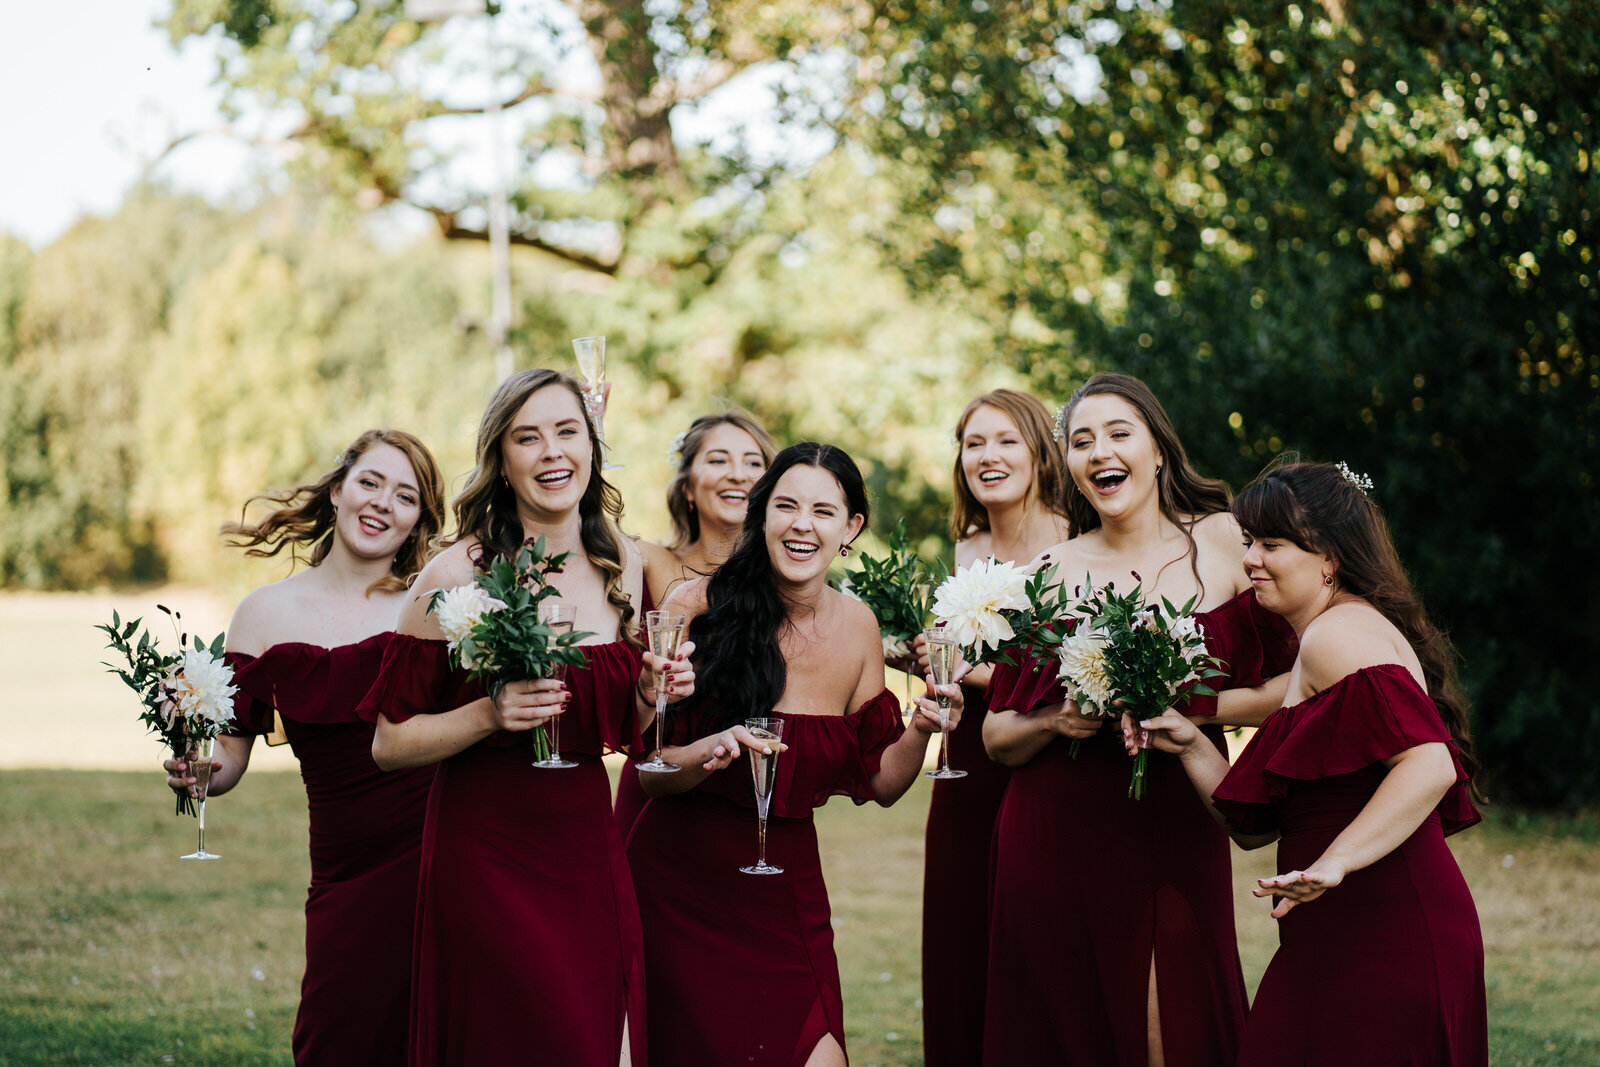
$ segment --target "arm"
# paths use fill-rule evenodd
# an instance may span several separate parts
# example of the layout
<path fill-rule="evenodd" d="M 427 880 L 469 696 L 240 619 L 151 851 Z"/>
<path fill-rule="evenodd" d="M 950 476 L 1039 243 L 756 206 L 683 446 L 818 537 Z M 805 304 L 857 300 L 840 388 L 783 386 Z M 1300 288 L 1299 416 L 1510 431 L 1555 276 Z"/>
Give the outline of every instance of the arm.
<path fill-rule="evenodd" d="M 1008 767 L 1024 766 L 1058 737 L 1084 739 L 1092 736 L 1104 726 L 1107 720 L 1092 719 L 1079 714 L 1077 702 L 1069 700 L 1025 714 L 1009 709 L 991 709 L 984 720 L 983 737 L 985 748 L 990 758 Z"/>
<path fill-rule="evenodd" d="M 1179 756 L 1181 765 L 1214 820 L 1225 829 L 1242 848 L 1249 850 L 1261 847 L 1277 839 L 1277 834 L 1254 835 L 1238 833 L 1230 828 L 1212 801 L 1213 795 L 1230 769 L 1227 758 L 1202 734 L 1195 723 L 1170 707 L 1161 716 L 1139 722 L 1136 726 L 1149 731 L 1149 747 Z M 1125 747 L 1131 755 L 1137 750 L 1136 728 L 1131 716 L 1123 715 L 1121 725 Z"/>
<path fill-rule="evenodd" d="M 254 736 L 223 735 L 217 737 L 211 760 L 212 770 L 206 796 L 213 797 L 224 794 L 236 785 L 246 771 L 253 748 Z M 187 790 L 190 796 L 198 799 L 196 787 L 197 779 L 191 775 L 186 761 L 178 757 L 170 757 L 161 764 L 168 773 L 167 784 L 176 792 Z"/>
<path fill-rule="evenodd" d="M 770 746 L 752 736 L 744 725 L 740 724 L 719 733 L 707 736 L 685 746 L 664 748 L 662 758 L 681 767 L 675 774 L 643 773 L 639 775 L 641 785 L 647 795 L 653 798 L 660 798 L 690 791 L 700 785 L 711 773 L 723 769 L 741 757 L 746 746 L 770 753 Z M 779 743 L 778 752 L 786 750 L 787 746 Z"/>
<path fill-rule="evenodd" d="M 879 768 L 870 780 L 878 805 L 888 807 L 895 803 L 913 784 L 923 767 L 929 740 L 940 732 L 940 710 L 935 700 L 925 696 L 916 698 L 916 710 L 908 729 L 883 752 Z M 934 686 L 930 674 L 926 676 L 930 693 L 945 696 L 949 702 L 948 716 L 951 730 L 958 724 L 964 709 L 964 695 L 959 685 Z"/>
<path fill-rule="evenodd" d="M 1259 726 L 1273 712 L 1282 707 L 1286 696 L 1289 676 L 1287 671 L 1255 687 L 1222 690 L 1217 697 L 1217 714 L 1212 717 L 1196 717 L 1192 719 L 1197 725 L 1213 724 L 1230 727 L 1247 726 Z"/>
<path fill-rule="evenodd" d="M 1279 919 L 1298 904 L 1308 902 L 1341 883 L 1345 875 L 1377 862 L 1407 840 L 1419 827 L 1457 779 L 1448 747 L 1442 742 L 1430 742 L 1405 750 L 1383 762 L 1391 769 L 1363 809 L 1310 867 L 1257 881 L 1260 887 L 1252 891 L 1256 897 L 1279 896 L 1271 915 Z"/>

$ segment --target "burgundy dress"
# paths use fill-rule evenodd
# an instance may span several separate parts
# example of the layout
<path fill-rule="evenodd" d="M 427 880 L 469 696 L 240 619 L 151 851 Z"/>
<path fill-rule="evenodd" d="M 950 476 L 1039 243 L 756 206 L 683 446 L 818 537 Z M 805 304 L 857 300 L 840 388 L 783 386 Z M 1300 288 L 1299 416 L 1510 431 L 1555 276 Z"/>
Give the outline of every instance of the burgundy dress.
<path fill-rule="evenodd" d="M 534 769 L 530 734 L 499 732 L 440 763 L 429 800 L 422 845 L 409 1061 L 414 1065 L 540 1062 L 585 1067 L 616 1067 L 626 1018 L 633 1063 L 645 1064 L 643 962 L 637 905 L 612 813 L 609 781 L 600 757 L 604 751 L 639 747 L 632 693 L 641 665 L 640 650 L 622 641 L 582 646 L 587 663 L 567 670 L 566 686 L 573 696 L 561 721 L 561 753 L 579 765 L 566 770 Z M 361 713 L 402 721 L 414 715 L 448 711 L 482 697 L 483 688 L 449 665 L 445 641 L 396 636 Z"/>
<path fill-rule="evenodd" d="M 431 767 L 385 774 L 371 760 L 373 725 L 358 719 L 354 711 L 377 674 L 391 634 L 379 634 L 355 644 L 329 648 L 300 643 L 276 644 L 257 657 L 229 653 L 242 699 L 234 733 L 252 735 L 271 732 L 276 709 L 300 766 L 308 803 L 311 880 L 306 904 L 305 969 L 292 1041 L 295 1063 L 392 1065 L 404 1059 L 409 1008 L 413 926 L 425 806 L 434 771 Z"/>
<path fill-rule="evenodd" d="M 1444 837 L 1480 821 L 1465 785 L 1467 776 L 1456 759 L 1457 781 L 1417 830 L 1395 850 L 1310 902 L 1298 905 L 1279 921 L 1280 946 L 1263 978 L 1246 1025 L 1239 1066 L 1299 1064 L 1315 1067 L 1355 1064 L 1484 1067 L 1488 1064 L 1483 945 L 1475 904 Z M 1278 711 L 1263 725 L 1215 793 L 1215 805 L 1241 833 L 1279 832 L 1278 872 L 1308 868 L 1368 803 L 1387 773 L 1381 761 L 1425 742 L 1453 743 L 1432 701 L 1404 667 L 1390 664 L 1358 670 L 1300 704 Z"/>
<path fill-rule="evenodd" d="M 988 757 L 982 741 L 982 725 L 987 712 L 986 690 L 964 685 L 965 712 L 948 741 L 951 767 L 968 772 L 966 778 L 934 781 L 926 829 L 922 955 L 922 978 L 925 1060 L 927 1067 L 968 1067 L 981 1061 L 986 996 L 992 849 L 997 818 L 1011 771 Z"/>
<path fill-rule="evenodd" d="M 757 859 L 757 816 L 747 755 L 686 793 L 646 802 L 627 844 L 644 923 L 649 998 L 649 1041 L 656 1067 L 732 1067 L 804 1065 L 819 1040 L 829 1033 L 844 1047 L 843 1004 L 830 916 L 812 812 L 832 795 L 845 795 L 859 804 L 875 798 L 870 782 L 885 749 L 904 732 L 898 705 L 887 689 L 848 715 L 784 715 L 786 751 L 779 758 L 767 834 L 767 860 L 785 870 L 779 875 L 746 875 L 738 869 Z M 686 723 L 680 739 L 696 734 L 692 723 Z"/>
<path fill-rule="evenodd" d="M 1127 798 L 1132 762 L 1113 723 L 1083 742 L 1074 760 L 1069 738 L 1056 738 L 1024 766 L 1013 769 L 996 831 L 984 1061 L 987 1065 L 1091 1063 L 1101 1067 L 1146 1067 L 1149 974 L 1154 960 L 1165 1060 L 1188 1067 L 1233 1067 L 1245 1016 L 1246 990 L 1237 953 L 1228 839 L 1193 788 L 1175 755 L 1149 752 L 1144 799 Z M 1291 667 L 1298 646 L 1291 629 L 1247 592 L 1198 617 L 1210 652 L 1227 663 L 1227 687 L 1252 686 Z M 1027 713 L 1064 699 L 1054 657 L 1020 668 L 1000 665 L 991 680 L 990 706 Z M 1186 714 L 1215 714 L 1215 698 L 1196 697 L 1183 709 Z M 1205 727 L 1206 737 L 1225 752 L 1222 728 Z"/>

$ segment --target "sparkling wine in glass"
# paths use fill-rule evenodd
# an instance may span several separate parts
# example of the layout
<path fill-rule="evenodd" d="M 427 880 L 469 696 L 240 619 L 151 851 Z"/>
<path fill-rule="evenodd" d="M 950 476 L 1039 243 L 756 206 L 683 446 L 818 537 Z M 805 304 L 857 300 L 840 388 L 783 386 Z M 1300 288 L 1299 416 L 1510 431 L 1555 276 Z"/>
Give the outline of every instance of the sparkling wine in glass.
<path fill-rule="evenodd" d="M 650 611 L 646 616 L 648 647 L 658 664 L 674 658 L 682 641 L 686 619 L 684 615 L 666 611 Z M 680 766 L 662 760 L 662 725 L 667 703 L 665 689 L 666 671 L 658 665 L 654 672 L 656 694 L 656 745 L 652 760 L 636 763 L 637 769 L 643 772 L 677 772 Z"/>
<path fill-rule="evenodd" d="M 601 336 L 574 338 L 571 342 L 580 374 L 585 383 L 590 413 L 602 446 L 603 470 L 619 469 L 621 465 L 609 461 L 609 449 L 605 443 L 603 423 L 604 405 L 603 406 L 606 362 L 606 336 Z"/>
<path fill-rule="evenodd" d="M 779 717 L 746 719 L 744 725 L 754 738 L 767 744 L 771 751 L 763 754 L 757 747 L 747 745 L 758 812 L 758 858 L 755 864 L 739 868 L 742 873 L 763 875 L 783 873 L 782 867 L 766 862 L 765 851 L 767 824 L 774 785 L 780 745 L 784 730 L 784 720 Z"/>
<path fill-rule="evenodd" d="M 925 692 L 925 681 L 917 672 L 915 653 L 908 657 L 910 661 L 905 672 L 906 694 L 905 717 L 908 722 L 915 714 L 915 697 Z M 930 583 L 926 581 L 917 581 L 910 585 L 910 595 L 919 622 L 926 619 Z"/>
<path fill-rule="evenodd" d="M 928 628 L 922 632 L 927 645 L 932 680 L 937 687 L 951 684 L 954 678 L 958 653 L 958 647 L 953 634 L 942 628 Z M 948 751 L 949 721 L 949 698 L 940 694 L 936 696 L 941 722 L 939 767 L 935 770 L 926 772 L 926 776 L 937 779 L 951 779 L 965 777 L 968 772 L 950 769 Z"/>
<path fill-rule="evenodd" d="M 189 775 L 196 779 L 195 796 L 197 803 L 198 840 L 196 851 L 179 857 L 184 860 L 212 860 L 222 858 L 217 854 L 207 851 L 205 844 L 205 811 L 206 797 L 213 766 L 212 761 L 214 738 L 203 738 L 190 741 L 184 757 Z"/>
<path fill-rule="evenodd" d="M 552 629 L 557 636 L 571 632 L 574 627 L 576 608 L 572 605 L 555 599 L 547 599 L 539 604 L 539 620 Z M 559 729 L 560 715 L 548 719 L 549 755 L 543 759 L 535 760 L 532 766 L 550 769 L 572 768 L 578 765 L 574 762 L 563 758 L 559 751 Z M 555 666 L 552 677 L 565 683 L 568 668 L 564 664 Z"/>

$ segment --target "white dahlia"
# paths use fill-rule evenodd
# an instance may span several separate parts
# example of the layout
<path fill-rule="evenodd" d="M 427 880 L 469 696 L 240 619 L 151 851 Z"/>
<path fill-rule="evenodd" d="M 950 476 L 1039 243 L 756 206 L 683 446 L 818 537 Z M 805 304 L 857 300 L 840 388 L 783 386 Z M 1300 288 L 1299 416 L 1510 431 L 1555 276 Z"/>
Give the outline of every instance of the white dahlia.
<path fill-rule="evenodd" d="M 934 614 L 953 633 L 958 644 L 981 651 L 985 643 L 997 648 L 1001 642 L 1014 636 L 1014 629 L 1002 613 L 1008 610 L 1021 610 L 1030 607 L 1026 592 L 1028 576 L 1011 563 L 985 559 L 961 569 L 942 583 L 936 591 L 932 609 Z"/>
<path fill-rule="evenodd" d="M 906 659 L 911 653 L 908 638 L 897 638 L 884 632 L 881 636 L 884 659 L 889 662 Z"/>
<path fill-rule="evenodd" d="M 472 629 L 490 612 L 505 609 L 505 603 L 487 593 L 476 585 L 468 583 L 443 592 L 432 607 L 451 652 L 458 652 L 463 642 L 470 638 Z M 475 665 L 463 661 L 462 666 L 470 670 Z"/>
<path fill-rule="evenodd" d="M 232 720 L 234 711 L 233 702 L 237 689 L 232 683 L 233 671 L 220 659 L 204 649 L 191 649 L 184 652 L 167 670 L 163 679 L 163 685 L 178 713 L 193 727 L 197 727 L 207 736 L 214 736 L 218 729 Z"/>
<path fill-rule="evenodd" d="M 1060 663 L 1059 677 L 1073 688 L 1083 714 L 1109 717 L 1114 694 L 1106 666 L 1105 650 L 1109 640 L 1105 631 L 1081 626 L 1074 633 L 1063 640 L 1058 651 Z"/>

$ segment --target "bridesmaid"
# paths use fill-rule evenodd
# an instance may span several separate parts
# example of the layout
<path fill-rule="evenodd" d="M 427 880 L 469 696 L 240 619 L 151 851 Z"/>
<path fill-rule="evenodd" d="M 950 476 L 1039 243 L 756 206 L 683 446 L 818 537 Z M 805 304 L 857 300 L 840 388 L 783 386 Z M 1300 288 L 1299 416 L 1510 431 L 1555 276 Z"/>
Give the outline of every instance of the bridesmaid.
<path fill-rule="evenodd" d="M 576 382 L 552 370 L 526 370 L 501 382 L 479 425 L 475 467 L 455 505 L 455 539 L 421 574 L 363 712 L 377 718 L 373 755 L 386 770 L 438 763 L 422 844 L 410 1063 L 547 1062 L 586 1067 L 613 1067 L 630 1054 L 643 1064 L 644 991 L 638 910 L 611 809 L 603 751 L 642 748 L 640 730 L 654 718 L 653 661 L 638 645 L 635 606 L 644 596 L 642 559 L 617 526 L 621 499 L 600 473 L 600 445 Z M 568 668 L 565 683 L 554 680 L 511 680 L 493 698 L 450 663 L 437 621 L 426 609 L 431 590 L 469 584 L 478 566 L 513 555 L 527 538 L 542 536 L 549 552 L 574 554 L 553 580 L 563 600 L 576 607 L 576 629 L 591 632 L 584 666 Z M 579 764 L 572 770 L 534 769 L 527 732 L 562 714 L 561 753 Z M 667 667 L 679 688 L 693 687 L 684 663 Z"/>
<path fill-rule="evenodd" d="M 250 593 L 239 606 L 228 629 L 228 657 L 241 693 L 236 731 L 218 739 L 208 796 L 231 791 L 247 769 L 255 735 L 273 731 L 274 711 L 299 762 L 308 804 L 311 878 L 306 905 L 305 971 L 292 1039 L 294 1062 L 390 1065 L 405 1059 L 414 916 L 422 832 L 431 768 L 384 775 L 371 759 L 373 727 L 355 715 L 356 706 L 375 678 L 411 578 L 420 570 L 444 517 L 442 478 L 431 455 L 417 438 L 397 430 L 369 430 L 340 455 L 337 467 L 312 483 L 255 498 L 278 506 L 255 523 L 228 524 L 222 531 L 254 557 L 309 550 L 309 568 Z M 194 785 L 183 760 L 168 760 L 169 784 L 179 788 Z"/>
<path fill-rule="evenodd" d="M 732 553 L 741 531 L 750 488 L 770 464 L 777 449 L 769 435 L 753 416 L 739 408 L 695 418 L 675 447 L 677 468 L 667 490 L 667 503 L 675 534 L 669 546 L 639 540 L 645 563 L 645 577 L 652 604 L 662 604 L 678 584 L 712 573 Z M 619 773 L 616 812 L 619 830 L 625 839 L 646 799 L 636 768 L 626 763 Z"/>
<path fill-rule="evenodd" d="M 1245 848 L 1279 840 L 1278 875 L 1260 880 L 1257 897 L 1275 896 L 1280 945 L 1262 980 L 1245 1029 L 1239 1067 L 1293 1063 L 1317 1067 L 1369 1062 L 1480 1067 L 1488 1064 L 1483 942 L 1473 899 L 1444 838 L 1479 821 L 1468 773 L 1476 766 L 1469 737 L 1467 704 L 1455 681 L 1452 650 L 1413 592 L 1378 509 L 1346 470 L 1328 464 L 1290 463 L 1272 467 L 1242 493 L 1232 509 L 1247 532 L 1244 565 L 1263 605 L 1288 620 L 1300 637 L 1299 653 L 1288 680 L 1288 707 L 1271 715 L 1233 766 L 1198 738 L 1190 722 L 1171 712 L 1148 722 L 1159 750 L 1178 753 L 1189 778 Z"/>
<path fill-rule="evenodd" d="M 1086 1063 L 1132 1067 L 1168 1063 L 1208 1067 L 1234 1064 L 1247 996 L 1236 949 L 1228 842 L 1186 782 L 1176 759 L 1151 757 L 1144 800 L 1128 799 L 1130 767 L 1116 729 L 1082 715 L 1060 689 L 1054 657 L 1020 667 L 1001 664 L 993 673 L 983 739 L 991 756 L 1013 768 L 996 831 L 984 1063 Z M 1160 403 L 1139 380 L 1101 373 L 1076 392 L 1060 417 L 1072 487 L 1066 506 L 1075 537 L 1049 549 L 1038 562 L 1059 564 L 1060 580 L 1132 588 L 1182 604 L 1198 594 L 1197 612 L 1210 651 L 1227 661 L 1231 690 L 1187 705 L 1185 714 L 1219 723 L 1257 723 L 1279 704 L 1286 680 L 1262 684 L 1292 662 L 1293 634 L 1277 617 L 1259 609 L 1240 566 L 1239 529 L 1227 512 L 1228 488 L 1195 473 Z M 1207 725 L 1207 742 L 1224 751 L 1221 727 Z M 1070 756 L 1073 739 L 1082 741 L 1077 758 Z"/>
<path fill-rule="evenodd" d="M 683 771 L 642 778 L 653 796 L 638 819 L 627 848 L 644 916 L 652 1054 L 658 1066 L 845 1064 L 840 982 L 812 812 L 834 794 L 888 806 L 904 793 L 920 773 L 928 740 L 939 728 L 934 704 L 924 699 L 909 731 L 902 725 L 898 703 L 886 688 L 878 624 L 868 608 L 827 586 L 827 567 L 866 525 L 867 503 L 859 470 L 845 452 L 809 441 L 784 449 L 751 491 L 743 539 L 715 575 L 683 585 L 668 601 L 689 616 L 701 694 L 676 713 L 675 738 L 697 738 L 665 752 Z M 746 717 L 782 716 L 786 727 L 771 802 L 766 854 L 784 873 L 757 877 L 739 871 L 755 859 L 757 824 L 752 777 L 743 759 L 746 747 L 772 751 L 742 725 Z M 944 687 L 959 718 L 960 689 Z"/>
<path fill-rule="evenodd" d="M 922 975 L 925 1058 L 928 1067 L 968 1067 L 981 1061 L 989 947 L 990 867 L 995 823 L 1010 772 L 987 756 L 982 740 L 990 667 L 980 665 L 961 681 L 966 710 L 962 723 L 949 737 L 951 764 L 968 773 L 965 779 L 935 781 L 927 822 L 924 902 L 923 920 Z M 1070 534 L 1061 506 L 1066 477 L 1061 447 L 1053 438 L 1051 418 L 1045 406 L 1032 395 L 1002 388 L 972 399 L 956 424 L 955 499 L 950 528 L 958 568 L 985 558 L 1025 563 Z M 928 670 L 926 651 L 918 637 L 919 674 Z"/>

